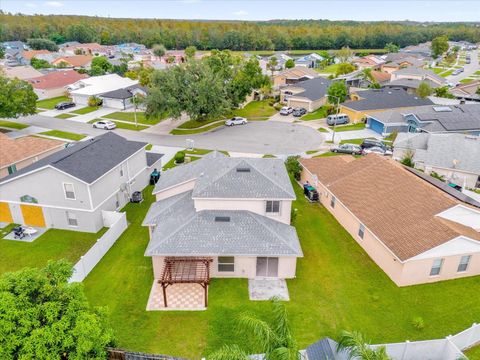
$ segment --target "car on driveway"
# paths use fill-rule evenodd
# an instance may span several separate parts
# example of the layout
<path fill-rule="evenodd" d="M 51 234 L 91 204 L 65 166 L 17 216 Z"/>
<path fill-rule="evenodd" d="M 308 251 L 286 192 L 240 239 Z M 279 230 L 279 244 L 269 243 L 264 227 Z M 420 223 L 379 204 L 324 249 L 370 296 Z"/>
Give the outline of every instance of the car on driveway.
<path fill-rule="evenodd" d="M 331 126 L 333 125 L 337 125 L 348 124 L 350 121 L 349 116 L 345 114 L 341 114 L 333 115 L 333 114 L 327 116 L 327 124 Z"/>
<path fill-rule="evenodd" d="M 280 115 L 282 115 L 286 116 L 292 113 L 293 112 L 293 108 L 291 107 L 283 106 L 285 107 L 282 107 L 280 111 Z"/>
<path fill-rule="evenodd" d="M 300 117 L 306 114 L 307 112 L 308 111 L 304 108 L 295 108 L 292 113 L 293 116 L 296 117 Z"/>
<path fill-rule="evenodd" d="M 232 118 L 227 120 L 225 123 L 226 126 L 243 125 L 247 124 L 248 122 L 246 118 L 240 117 L 234 117 Z"/>
<path fill-rule="evenodd" d="M 342 153 L 349 154 L 358 155 L 362 154 L 362 149 L 359 145 L 346 143 L 345 144 L 335 145 L 337 146 L 332 146 L 330 150 L 335 153 Z"/>
<path fill-rule="evenodd" d="M 112 130 L 116 128 L 116 124 L 113 121 L 101 120 L 94 123 L 93 124 L 93 128 L 96 128 L 108 130 Z"/>
<path fill-rule="evenodd" d="M 382 141 L 377 139 L 364 139 L 364 140 L 361 145 L 360 145 L 362 149 L 367 149 L 373 147 L 378 147 L 382 148 L 386 150 L 391 150 L 391 147 L 387 145 Z"/>
<path fill-rule="evenodd" d="M 64 110 L 69 108 L 77 106 L 76 105 L 76 104 L 72 102 L 61 102 L 55 105 L 55 109 L 60 110 Z"/>
<path fill-rule="evenodd" d="M 365 155 L 372 153 L 374 153 L 385 156 L 386 155 L 391 155 L 394 153 L 390 150 L 382 147 L 371 147 L 362 150 L 362 154 Z"/>

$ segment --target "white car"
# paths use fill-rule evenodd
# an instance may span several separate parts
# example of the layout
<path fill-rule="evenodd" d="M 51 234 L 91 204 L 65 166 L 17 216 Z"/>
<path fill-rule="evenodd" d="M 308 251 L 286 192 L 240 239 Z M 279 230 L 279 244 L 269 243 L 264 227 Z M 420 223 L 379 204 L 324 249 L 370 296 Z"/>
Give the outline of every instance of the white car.
<path fill-rule="evenodd" d="M 93 128 L 96 128 L 108 130 L 112 130 L 116 128 L 116 124 L 112 121 L 102 120 L 94 123 L 93 124 Z"/>
<path fill-rule="evenodd" d="M 282 107 L 280 111 L 280 115 L 288 115 L 292 113 L 293 112 L 293 108 L 291 107 L 283 106 L 285 107 Z"/>
<path fill-rule="evenodd" d="M 247 124 L 248 122 L 246 118 L 240 117 L 234 117 L 232 118 L 227 120 L 225 123 L 226 126 L 243 125 Z"/>
<path fill-rule="evenodd" d="M 369 147 L 371 148 L 367 148 L 363 149 L 362 154 L 367 155 L 365 154 L 375 153 L 381 155 L 392 155 L 393 153 L 391 150 L 385 149 L 381 147 Z"/>

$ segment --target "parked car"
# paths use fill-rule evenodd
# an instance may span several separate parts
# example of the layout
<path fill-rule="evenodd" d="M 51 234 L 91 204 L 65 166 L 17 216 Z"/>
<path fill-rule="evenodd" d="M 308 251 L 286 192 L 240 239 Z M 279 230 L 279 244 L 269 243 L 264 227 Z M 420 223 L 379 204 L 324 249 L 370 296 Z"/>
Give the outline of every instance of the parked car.
<path fill-rule="evenodd" d="M 247 124 L 247 119 L 242 117 L 234 117 L 232 118 L 227 120 L 225 123 L 226 126 L 243 125 Z"/>
<path fill-rule="evenodd" d="M 55 109 L 59 110 L 63 110 L 68 108 L 75 107 L 76 105 L 75 103 L 71 102 L 61 102 L 55 105 Z"/>
<path fill-rule="evenodd" d="M 98 128 L 107 130 L 111 130 L 116 128 L 116 124 L 112 121 L 102 120 L 94 123 L 93 124 L 93 128 Z"/>
<path fill-rule="evenodd" d="M 386 155 L 391 155 L 394 153 L 390 150 L 382 147 L 373 146 L 375 147 L 366 148 L 362 150 L 362 154 L 364 155 L 372 153 L 374 153 L 385 156 Z"/>
<path fill-rule="evenodd" d="M 294 117 L 300 117 L 306 114 L 307 112 L 308 111 L 304 108 L 295 108 L 292 113 Z"/>
<path fill-rule="evenodd" d="M 383 142 L 381 140 L 375 139 L 364 139 L 364 140 L 360 146 L 363 149 L 367 149 L 373 147 L 378 147 L 382 148 L 386 150 L 391 150 L 391 147 L 387 145 Z"/>
<path fill-rule="evenodd" d="M 461 70 L 459 69 L 457 69 L 453 71 L 452 74 L 453 75 L 455 76 L 460 74 L 461 72 Z"/>
<path fill-rule="evenodd" d="M 327 118 L 327 124 L 331 126 L 334 125 L 348 124 L 350 121 L 349 116 L 345 114 L 339 114 L 335 115 L 328 115 Z"/>
<path fill-rule="evenodd" d="M 331 146 L 331 151 L 335 153 L 341 153 L 358 155 L 362 154 L 362 149 L 359 145 L 346 143 L 345 144 L 341 144 L 336 146 Z"/>
<path fill-rule="evenodd" d="M 283 106 L 285 107 L 282 107 L 280 111 L 280 115 L 282 115 L 286 116 L 292 113 L 293 112 L 293 108 L 291 107 Z"/>

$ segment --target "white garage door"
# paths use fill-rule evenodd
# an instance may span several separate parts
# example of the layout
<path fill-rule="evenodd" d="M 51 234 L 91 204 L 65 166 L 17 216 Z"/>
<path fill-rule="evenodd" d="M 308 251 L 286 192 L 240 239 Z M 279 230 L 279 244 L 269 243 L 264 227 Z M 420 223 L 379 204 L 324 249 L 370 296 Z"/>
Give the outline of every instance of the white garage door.
<path fill-rule="evenodd" d="M 103 101 L 103 106 L 106 107 L 118 109 L 124 110 L 123 100 L 119 99 L 104 98 Z"/>

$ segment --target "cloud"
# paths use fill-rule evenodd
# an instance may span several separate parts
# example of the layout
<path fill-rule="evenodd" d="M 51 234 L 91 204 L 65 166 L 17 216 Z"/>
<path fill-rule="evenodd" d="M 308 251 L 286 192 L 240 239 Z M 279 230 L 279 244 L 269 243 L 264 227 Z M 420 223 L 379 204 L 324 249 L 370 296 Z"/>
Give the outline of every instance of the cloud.
<path fill-rule="evenodd" d="M 248 15 L 248 12 L 244 10 L 240 10 L 233 13 L 233 14 L 237 16 L 244 16 Z"/>
<path fill-rule="evenodd" d="M 46 1 L 45 4 L 46 6 L 53 7 L 60 7 L 64 6 L 64 3 L 60 1 Z"/>

